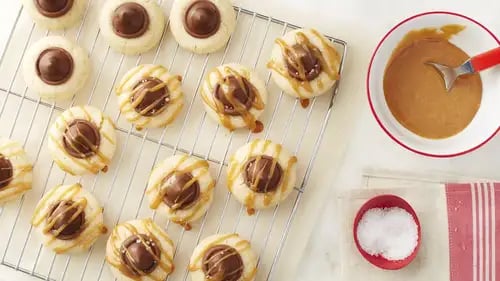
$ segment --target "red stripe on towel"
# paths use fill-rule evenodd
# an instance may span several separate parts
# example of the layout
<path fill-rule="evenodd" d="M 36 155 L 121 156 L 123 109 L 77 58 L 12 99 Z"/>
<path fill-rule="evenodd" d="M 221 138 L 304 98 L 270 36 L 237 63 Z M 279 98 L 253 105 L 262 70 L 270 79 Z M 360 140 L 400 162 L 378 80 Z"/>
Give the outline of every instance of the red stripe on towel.
<path fill-rule="evenodd" d="M 449 245 L 450 251 L 450 281 L 469 281 L 473 280 L 473 241 L 472 237 L 473 233 L 472 220 L 472 197 L 470 184 L 446 184 L 446 192 L 448 212 Z"/>

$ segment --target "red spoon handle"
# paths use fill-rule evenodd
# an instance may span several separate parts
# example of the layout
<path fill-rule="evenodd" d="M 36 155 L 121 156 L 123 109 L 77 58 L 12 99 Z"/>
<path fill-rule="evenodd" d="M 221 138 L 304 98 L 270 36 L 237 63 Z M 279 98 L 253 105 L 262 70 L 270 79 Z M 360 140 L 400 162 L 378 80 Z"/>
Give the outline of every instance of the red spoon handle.
<path fill-rule="evenodd" d="M 489 68 L 494 66 L 498 64 L 500 64 L 500 47 L 491 50 L 475 56 L 471 58 L 471 62 L 473 66 L 475 71 L 478 72 Z"/>

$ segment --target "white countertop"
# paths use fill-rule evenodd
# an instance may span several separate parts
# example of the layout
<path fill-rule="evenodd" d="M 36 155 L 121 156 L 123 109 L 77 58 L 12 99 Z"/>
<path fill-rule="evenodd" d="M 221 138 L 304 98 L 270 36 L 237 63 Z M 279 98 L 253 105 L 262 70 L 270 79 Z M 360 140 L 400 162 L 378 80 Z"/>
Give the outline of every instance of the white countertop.
<path fill-rule="evenodd" d="M 500 175 L 497 171 L 500 164 L 500 157 L 497 157 L 500 146 L 500 138 L 495 138 L 488 144 L 470 155 L 454 159 L 430 159 L 419 156 L 405 150 L 390 140 L 378 127 L 371 115 L 365 97 L 365 78 L 370 56 L 378 41 L 390 28 L 401 20 L 416 13 L 434 10 L 447 10 L 465 14 L 476 19 L 492 30 L 495 34 L 500 34 L 500 24 L 498 17 L 500 2 L 495 0 L 431 0 L 409 1 L 379 0 L 380 1 L 358 0 L 335 1 L 331 0 L 236 0 L 237 5 L 300 25 L 315 27 L 325 33 L 342 39 L 348 42 L 350 48 L 340 95 L 355 95 L 350 101 L 355 102 L 357 110 L 348 115 L 351 125 L 349 132 L 352 136 L 345 157 L 343 167 L 332 180 L 332 194 L 326 201 L 322 217 L 318 218 L 317 225 L 309 242 L 297 280 L 333 280 L 338 273 L 338 262 L 340 258 L 337 249 L 337 225 L 334 220 L 336 208 L 334 192 L 339 189 L 354 187 L 361 185 L 361 174 L 365 168 L 377 168 L 407 171 L 436 171 L 478 177 L 500 179 Z M 9 3 L 0 9 L 0 49 L 3 49 L 17 10 L 18 5 Z M 0 268 L 0 275 L 7 280 L 26 280 L 16 274 Z"/>

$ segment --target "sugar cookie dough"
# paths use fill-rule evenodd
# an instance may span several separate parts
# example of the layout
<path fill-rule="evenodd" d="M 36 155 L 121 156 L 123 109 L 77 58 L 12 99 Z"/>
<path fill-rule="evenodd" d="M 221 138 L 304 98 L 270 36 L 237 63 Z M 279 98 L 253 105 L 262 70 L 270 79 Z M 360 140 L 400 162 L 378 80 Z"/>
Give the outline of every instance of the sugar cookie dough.
<path fill-rule="evenodd" d="M 24 8 L 38 25 L 51 30 L 57 30 L 71 27 L 81 20 L 88 5 L 88 0 L 22 0 Z"/>
<path fill-rule="evenodd" d="M 118 52 L 128 55 L 134 55 L 143 53 L 157 46 L 162 36 L 165 25 L 165 15 L 155 0 L 107 0 L 102 6 L 99 23 L 102 35 L 107 41 L 112 49 Z"/>
<path fill-rule="evenodd" d="M 262 130 L 264 126 L 257 119 L 262 113 L 265 107 L 267 100 L 267 92 L 264 82 L 250 69 L 244 66 L 237 64 L 226 64 L 215 68 L 209 72 L 203 84 L 201 93 L 205 108 L 209 116 L 230 130 L 246 127 L 253 131 L 257 129 Z"/>
<path fill-rule="evenodd" d="M 107 232 L 107 228 L 103 225 L 103 209 L 99 203 L 91 193 L 82 188 L 81 184 L 73 184 L 71 185 L 61 185 L 53 188 L 46 193 L 39 202 L 32 218 L 32 224 L 42 236 L 44 245 L 59 254 L 81 252 L 87 250 L 99 237 Z"/>
<path fill-rule="evenodd" d="M 33 166 L 22 146 L 17 142 L 4 138 L 0 138 L 0 203 L 6 202 L 17 198 L 32 188 L 32 172 Z"/>
<path fill-rule="evenodd" d="M 174 270 L 173 259 L 174 246 L 168 235 L 156 224 L 150 219 L 128 221 L 118 224 L 112 232 L 107 242 L 106 251 L 106 260 L 114 276 L 120 281 L 139 281 L 166 280 L 166 277 Z"/>
<path fill-rule="evenodd" d="M 311 98 L 322 94 L 331 89 L 339 77 L 340 56 L 331 41 L 314 29 L 299 29 L 287 33 L 281 38 L 276 39 L 272 52 L 271 59 L 267 66 L 272 70 L 272 77 L 275 83 L 286 93 L 292 96 L 304 99 Z"/>
<path fill-rule="evenodd" d="M 64 111 L 57 119 L 50 129 L 48 142 L 49 150 L 54 161 L 62 170 L 73 175 L 96 174 L 100 171 L 107 171 L 110 162 L 114 154 L 116 146 L 116 134 L 113 122 L 98 109 L 90 106 L 76 106 Z"/>
<path fill-rule="evenodd" d="M 184 155 L 175 155 L 166 159 L 155 167 L 151 174 L 146 192 L 152 209 L 160 209 L 161 212 L 166 214 L 169 219 L 176 223 L 184 226 L 190 229 L 190 223 L 200 218 L 207 210 L 213 199 L 213 192 L 215 185 L 215 181 L 210 174 L 208 169 L 209 165 L 207 161 Z"/>
<path fill-rule="evenodd" d="M 236 16 L 230 0 L 175 0 L 170 13 L 170 25 L 172 33 L 180 46 L 196 53 L 209 53 L 214 52 L 224 47 L 228 41 L 236 26 Z"/>
<path fill-rule="evenodd" d="M 120 110 L 127 120 L 135 125 L 136 129 L 164 127 L 172 122 L 182 110 L 184 103 L 183 93 L 181 87 L 182 77 L 170 74 L 166 68 L 160 65 L 145 64 L 135 67 L 126 73 L 116 89 Z"/>
<path fill-rule="evenodd" d="M 32 45 L 26 54 L 23 60 L 23 69 L 24 79 L 29 88 L 36 92 L 38 92 L 41 98 L 51 100 L 64 100 L 72 98 L 85 84 L 88 79 L 90 72 L 90 64 L 87 52 L 75 43 L 61 36 L 49 36 L 43 38 Z"/>
<path fill-rule="evenodd" d="M 221 234 L 210 236 L 201 241 L 194 251 L 190 261 L 189 269 L 192 281 L 220 280 L 227 281 L 254 281 L 257 270 L 257 257 L 252 249 L 249 241 L 243 239 L 235 232 L 230 234 Z"/>
<path fill-rule="evenodd" d="M 230 159 L 227 178 L 227 184 L 230 191 L 236 199 L 247 207 L 247 212 L 251 214 L 257 209 L 261 209 L 277 205 L 277 204 L 289 196 L 294 187 L 296 179 L 296 168 L 297 158 L 289 153 L 285 148 L 280 145 L 267 140 L 256 139 L 238 149 Z"/>

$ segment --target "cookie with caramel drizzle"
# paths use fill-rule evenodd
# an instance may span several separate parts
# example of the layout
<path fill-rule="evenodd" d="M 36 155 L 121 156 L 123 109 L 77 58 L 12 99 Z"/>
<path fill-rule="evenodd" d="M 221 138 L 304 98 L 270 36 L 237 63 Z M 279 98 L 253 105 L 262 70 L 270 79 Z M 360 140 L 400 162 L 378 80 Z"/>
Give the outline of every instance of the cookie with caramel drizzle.
<path fill-rule="evenodd" d="M 340 56 L 331 41 L 314 29 L 299 29 L 290 32 L 275 40 L 275 44 L 272 53 L 271 58 L 267 65 L 271 69 L 273 79 L 278 86 L 286 93 L 292 96 L 305 100 L 322 94 L 328 91 L 335 83 L 339 78 Z"/>
<path fill-rule="evenodd" d="M 38 203 L 31 221 L 32 224 L 42 236 L 44 245 L 59 254 L 81 252 L 87 250 L 96 240 L 100 236 L 106 233 L 107 229 L 103 222 L 103 209 L 99 203 L 91 193 L 83 189 L 81 185 L 77 184 L 56 186 L 47 192 Z"/>
<path fill-rule="evenodd" d="M 269 140 L 263 140 L 257 139 L 238 149 L 230 159 L 228 168 L 227 185 L 229 190 L 239 202 L 246 206 L 248 214 L 253 214 L 256 209 L 261 209 L 271 207 L 286 199 L 293 189 L 296 181 L 296 168 L 297 158 L 289 153 L 282 145 L 274 143 Z"/>
<path fill-rule="evenodd" d="M 265 107 L 267 100 L 267 93 L 264 82 L 250 69 L 242 65 L 236 64 L 226 64 L 216 68 L 209 72 L 202 86 L 202 98 L 208 115 L 226 128 L 231 131 L 240 128 L 247 128 L 253 132 L 257 133 L 263 130 L 262 124 L 258 119 Z"/>
<path fill-rule="evenodd" d="M 229 281 L 254 281 L 256 274 L 257 257 L 252 249 L 250 242 L 241 238 L 239 234 L 234 233 L 228 234 L 219 234 L 208 237 L 201 241 L 195 249 L 191 257 L 189 268 L 191 275 L 191 280 L 196 281 L 214 280 Z"/>
<path fill-rule="evenodd" d="M 167 234 L 155 223 L 150 219 L 143 219 L 141 220 L 134 220 L 120 223 L 114 228 L 107 242 L 106 249 L 106 260 L 113 274 L 118 280 L 123 281 L 133 280 L 140 281 L 144 280 L 163 281 L 174 270 L 173 257 L 174 247 L 173 243 Z"/>
<path fill-rule="evenodd" d="M 12 140 L 4 138 L 0 138 L 0 203 L 1 203 L 13 200 L 19 197 L 32 188 L 32 174 L 33 166 L 21 144 Z"/>
<path fill-rule="evenodd" d="M 120 110 L 125 117 L 130 123 L 134 124 L 137 130 L 145 128 L 155 128 L 164 127 L 174 121 L 184 106 L 184 96 L 181 87 L 182 77 L 170 74 L 166 68 L 160 65 L 144 64 L 133 68 L 126 73 L 116 88 L 116 92 Z"/>
<path fill-rule="evenodd" d="M 149 200 L 149 205 L 151 209 L 160 210 L 160 214 L 165 214 L 172 221 L 183 226 L 187 229 L 190 229 L 190 224 L 200 218 L 208 209 L 213 199 L 213 193 L 215 185 L 215 181 L 208 170 L 209 166 L 208 161 L 185 155 L 176 155 L 168 158 L 158 164 L 151 173 L 146 192 Z"/>

